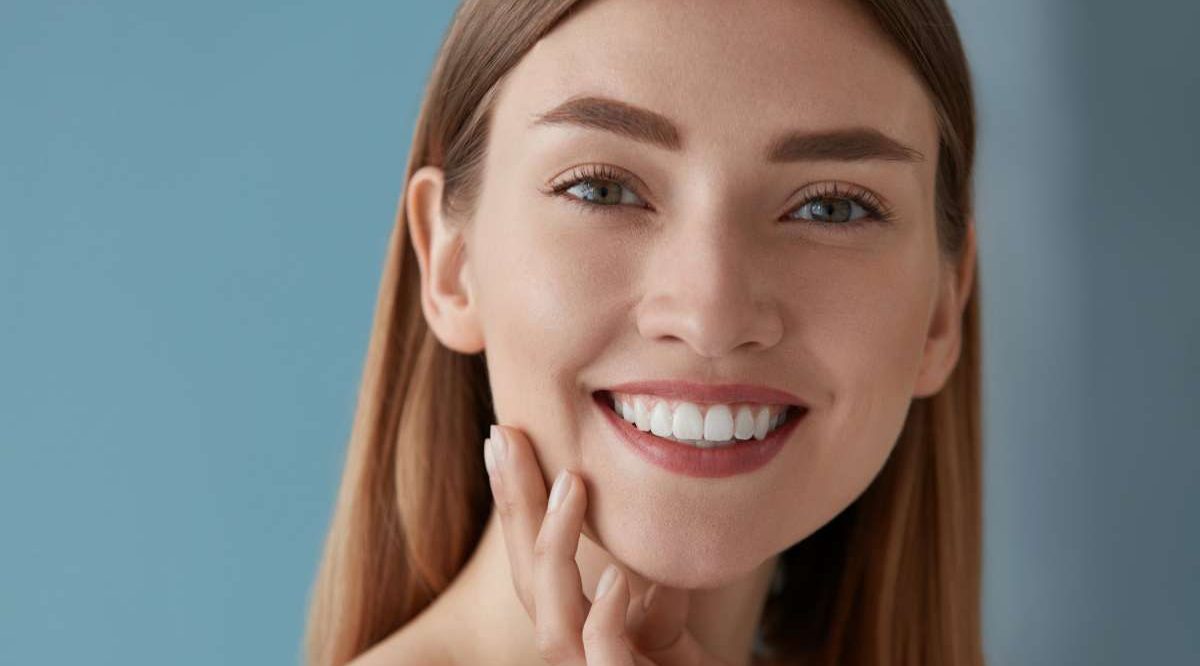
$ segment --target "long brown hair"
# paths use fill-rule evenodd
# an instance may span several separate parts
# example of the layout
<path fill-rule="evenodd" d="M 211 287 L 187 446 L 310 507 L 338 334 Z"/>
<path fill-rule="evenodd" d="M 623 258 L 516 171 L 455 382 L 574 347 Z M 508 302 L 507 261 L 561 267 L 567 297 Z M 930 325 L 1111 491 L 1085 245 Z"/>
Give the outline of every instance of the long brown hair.
<path fill-rule="evenodd" d="M 408 623 L 448 586 L 477 544 L 491 507 L 480 447 L 494 416 L 483 356 L 459 354 L 440 344 L 426 324 L 419 299 L 420 273 L 401 204 L 388 248 L 339 494 L 312 595 L 306 637 L 308 665 L 344 664 Z M 901 436 L 880 474 L 854 503 L 814 534 L 785 551 L 781 558 L 781 588 L 769 597 L 763 616 L 763 636 L 779 663 L 982 665 L 980 618 L 981 484 L 979 281 L 976 276 L 965 307 L 960 360 L 939 393 L 912 401 Z M 477 197 L 494 98 L 504 79 L 528 49 L 586 0 L 466 0 L 458 6 L 435 62 L 413 136 L 405 184 L 420 167 L 433 164 L 444 170 L 443 206 L 469 216 Z M 974 106 L 967 63 L 951 13 L 943 0 L 862 0 L 863 5 L 908 59 L 929 90 L 937 115 L 940 139 L 936 181 L 938 238 L 945 260 L 961 258 L 970 217 L 975 135 Z"/>

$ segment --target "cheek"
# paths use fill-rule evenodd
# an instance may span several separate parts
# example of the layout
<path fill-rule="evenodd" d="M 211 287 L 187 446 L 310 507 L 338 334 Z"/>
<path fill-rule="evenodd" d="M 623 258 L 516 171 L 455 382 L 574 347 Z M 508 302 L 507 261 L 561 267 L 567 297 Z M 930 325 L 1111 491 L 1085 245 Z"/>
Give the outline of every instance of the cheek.
<path fill-rule="evenodd" d="M 587 359 L 594 358 L 598 347 L 624 322 L 620 312 L 627 301 L 630 286 L 618 252 L 607 252 L 593 244 L 571 238 L 570 234 L 554 233 L 550 222 L 532 222 L 519 225 L 515 224 L 484 240 L 487 256 L 479 263 L 476 278 L 481 288 L 480 305 L 490 353 L 498 346 L 515 360 L 534 368 L 564 372 L 575 370 Z"/>
<path fill-rule="evenodd" d="M 814 365 L 813 375 L 828 381 L 828 402 L 811 412 L 805 445 L 791 449 L 787 467 L 791 482 L 775 485 L 781 491 L 774 501 L 798 509 L 781 516 L 779 531 L 792 541 L 781 541 L 781 548 L 810 534 L 854 501 L 869 485 L 884 465 L 903 427 L 911 401 L 912 391 L 920 364 L 933 288 L 931 274 L 919 258 L 899 254 L 854 266 L 822 266 L 827 287 L 807 293 L 805 305 L 797 305 L 797 312 L 806 312 L 800 347 Z M 827 286 L 836 281 L 836 290 Z"/>
<path fill-rule="evenodd" d="M 910 397 L 920 363 L 930 314 L 932 285 L 929 273 L 918 265 L 908 270 L 892 270 L 864 265 L 852 271 L 841 271 L 837 289 L 813 295 L 811 303 L 819 303 L 819 311 L 809 316 L 813 330 L 808 346 L 821 361 L 835 391 L 843 400 L 852 401 L 859 397 L 874 395 L 906 399 Z"/>
<path fill-rule="evenodd" d="M 578 442 L 577 405 L 590 409 L 590 396 L 583 395 L 579 387 L 580 376 L 587 366 L 613 350 L 606 350 L 628 325 L 625 316 L 629 284 L 611 262 L 613 258 L 595 247 L 547 230 L 548 222 L 537 220 L 495 229 L 484 229 L 474 238 L 473 271 L 485 341 L 487 362 L 497 420 L 525 431 L 531 438 L 548 479 L 556 469 L 573 464 L 579 455 L 577 445 L 553 442 Z"/>
<path fill-rule="evenodd" d="M 623 299 L 629 287 L 627 268 L 628 254 L 615 236 L 599 233 L 581 216 L 567 217 L 547 212 L 538 207 L 514 216 L 526 218 L 519 221 L 497 221 L 476 241 L 486 254 L 478 277 L 490 296 L 488 306 L 505 305 L 520 311 L 527 326 L 536 326 L 545 333 L 565 332 L 572 333 L 588 329 L 613 305 Z"/>

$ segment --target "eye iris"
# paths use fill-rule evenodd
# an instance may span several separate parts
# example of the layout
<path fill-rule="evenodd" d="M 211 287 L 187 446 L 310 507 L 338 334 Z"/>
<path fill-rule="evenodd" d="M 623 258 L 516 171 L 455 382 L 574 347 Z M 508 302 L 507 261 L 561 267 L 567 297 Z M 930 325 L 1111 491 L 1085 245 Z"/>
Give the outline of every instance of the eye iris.
<path fill-rule="evenodd" d="M 604 183 L 605 181 L 589 181 L 580 184 L 584 189 L 584 199 L 591 195 L 597 195 L 599 199 L 598 203 L 611 203 L 615 204 L 620 203 L 620 186 L 613 183 L 609 183 L 598 186 L 594 182 Z"/>
<path fill-rule="evenodd" d="M 848 199 L 823 198 L 814 201 L 809 204 L 810 211 L 815 219 L 823 221 L 842 222 L 849 220 L 852 212 L 852 204 Z"/>

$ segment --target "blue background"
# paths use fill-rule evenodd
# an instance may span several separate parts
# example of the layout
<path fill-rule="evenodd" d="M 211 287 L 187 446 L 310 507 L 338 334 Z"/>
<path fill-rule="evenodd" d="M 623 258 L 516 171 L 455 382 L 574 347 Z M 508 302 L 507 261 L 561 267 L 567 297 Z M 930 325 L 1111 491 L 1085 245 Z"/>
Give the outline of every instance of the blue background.
<path fill-rule="evenodd" d="M 79 2 L 8 0 L 0 11 L 0 645 L 0 664 L 298 663 L 307 598 L 334 500 L 378 283 L 423 84 L 455 5 L 450 2 Z M 976 76 L 981 128 L 977 186 L 984 313 L 986 430 L 985 637 L 991 664 L 1200 664 L 1200 532 L 1194 510 L 1200 503 L 1200 298 L 1200 217 L 1193 197 L 1200 174 L 1198 4 L 1185 2 L 952 1 Z"/>

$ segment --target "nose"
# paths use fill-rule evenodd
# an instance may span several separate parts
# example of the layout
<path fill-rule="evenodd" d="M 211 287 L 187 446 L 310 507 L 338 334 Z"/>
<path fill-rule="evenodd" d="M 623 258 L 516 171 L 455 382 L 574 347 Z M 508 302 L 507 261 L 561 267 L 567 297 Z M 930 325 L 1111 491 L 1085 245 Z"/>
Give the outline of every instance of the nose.
<path fill-rule="evenodd" d="M 782 317 L 773 296 L 781 286 L 762 240 L 739 233 L 735 226 L 707 221 L 666 226 L 666 230 L 653 243 L 654 250 L 645 255 L 648 262 L 642 275 L 643 295 L 636 309 L 637 330 L 648 340 L 681 340 L 704 358 L 717 358 L 740 349 L 755 350 L 770 348 L 779 342 L 783 328 Z"/>

